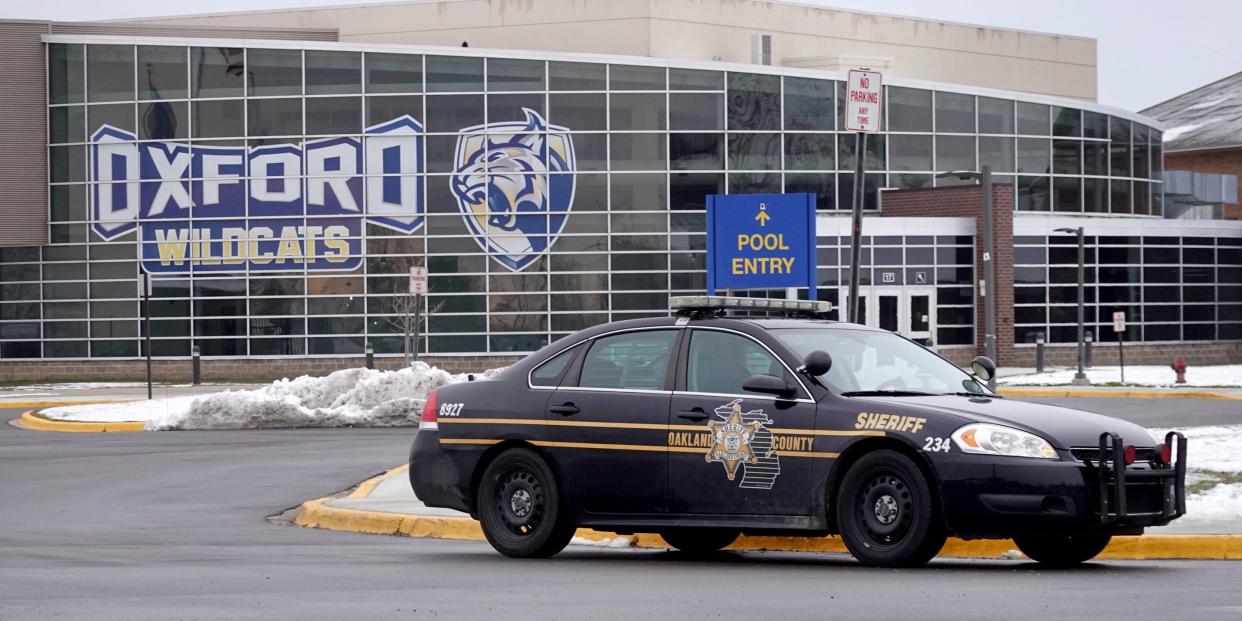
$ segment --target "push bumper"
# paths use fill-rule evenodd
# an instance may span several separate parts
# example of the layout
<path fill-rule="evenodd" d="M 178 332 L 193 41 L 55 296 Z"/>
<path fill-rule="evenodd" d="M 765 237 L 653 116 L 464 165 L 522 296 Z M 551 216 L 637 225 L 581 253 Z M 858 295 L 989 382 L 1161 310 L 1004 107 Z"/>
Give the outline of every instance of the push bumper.
<path fill-rule="evenodd" d="M 1123 441 L 1114 434 L 1102 435 L 1097 459 L 1079 459 L 1064 451 L 1059 461 L 955 454 L 935 464 L 940 481 L 944 515 L 950 532 L 963 538 L 1006 537 L 1023 534 L 1139 534 L 1144 527 L 1164 525 L 1185 513 L 1185 465 L 1186 441 L 1180 434 L 1172 433 L 1165 440 L 1174 450 L 1173 466 L 1161 467 L 1141 463 L 1126 467 Z"/>

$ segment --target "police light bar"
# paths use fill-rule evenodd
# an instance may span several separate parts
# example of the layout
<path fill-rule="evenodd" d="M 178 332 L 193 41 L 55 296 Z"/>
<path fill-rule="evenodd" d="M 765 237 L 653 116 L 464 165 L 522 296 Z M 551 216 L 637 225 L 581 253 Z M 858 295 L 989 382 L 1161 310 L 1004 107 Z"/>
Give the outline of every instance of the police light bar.
<path fill-rule="evenodd" d="M 808 313 L 829 313 L 832 309 L 832 302 L 822 301 L 774 299 L 764 298 L 743 298 L 723 296 L 675 296 L 670 299 L 670 306 L 672 310 L 730 310 L 728 309 L 778 311 Z"/>

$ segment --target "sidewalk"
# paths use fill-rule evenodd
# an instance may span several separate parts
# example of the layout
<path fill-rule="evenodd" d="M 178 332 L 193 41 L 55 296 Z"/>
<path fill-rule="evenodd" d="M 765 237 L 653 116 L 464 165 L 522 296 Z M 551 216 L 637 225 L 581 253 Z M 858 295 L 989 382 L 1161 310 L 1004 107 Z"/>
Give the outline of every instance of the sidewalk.
<path fill-rule="evenodd" d="M 362 533 L 468 540 L 484 540 L 477 521 L 458 511 L 426 507 L 413 493 L 409 484 L 407 467 L 401 466 L 361 484 L 349 495 L 308 501 L 299 508 L 294 522 L 301 526 Z M 1242 516 L 1227 522 L 1203 522 L 1184 517 L 1165 527 L 1149 529 L 1142 537 L 1117 537 L 1101 557 L 1118 559 L 1167 558 L 1242 559 Z M 737 550 L 803 551 L 841 553 L 848 552 L 838 537 L 743 537 L 728 549 Z M 939 556 L 957 557 L 1012 558 L 1016 547 L 1011 540 L 979 540 L 967 541 L 951 538 Z M 655 534 L 620 535 L 581 528 L 571 544 L 617 547 L 665 548 L 670 547 Z"/>

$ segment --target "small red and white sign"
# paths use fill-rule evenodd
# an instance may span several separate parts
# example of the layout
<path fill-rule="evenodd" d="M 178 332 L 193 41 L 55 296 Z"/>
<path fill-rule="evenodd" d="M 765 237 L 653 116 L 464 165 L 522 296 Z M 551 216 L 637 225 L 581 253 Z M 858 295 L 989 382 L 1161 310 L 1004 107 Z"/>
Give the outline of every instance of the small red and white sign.
<path fill-rule="evenodd" d="M 879 131 L 882 106 L 882 76 L 880 72 L 865 70 L 850 70 L 848 76 L 845 127 L 847 131 L 871 133 Z"/>
<path fill-rule="evenodd" d="M 1125 331 L 1126 327 L 1126 313 L 1123 311 L 1117 311 L 1113 313 L 1113 327 L 1115 332 L 1120 333 Z"/>
<path fill-rule="evenodd" d="M 416 295 L 425 295 L 428 291 L 428 275 L 426 267 L 418 266 L 410 267 L 409 284 L 409 293 Z"/>

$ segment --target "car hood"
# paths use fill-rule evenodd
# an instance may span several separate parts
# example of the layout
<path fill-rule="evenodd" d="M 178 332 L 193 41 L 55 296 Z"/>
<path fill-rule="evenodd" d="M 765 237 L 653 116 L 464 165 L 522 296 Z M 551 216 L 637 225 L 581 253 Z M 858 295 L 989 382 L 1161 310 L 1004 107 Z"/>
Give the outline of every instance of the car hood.
<path fill-rule="evenodd" d="M 976 399 L 960 396 L 927 396 L 894 398 L 872 397 L 865 399 L 890 403 L 897 406 L 916 407 L 957 416 L 969 421 L 992 423 L 1020 428 L 1040 435 L 1050 441 L 1055 448 L 1066 449 L 1071 447 L 1098 446 L 1100 434 L 1107 432 L 1117 433 L 1126 444 L 1149 448 L 1155 444 L 1149 432 L 1141 426 L 1119 419 L 1074 409 L 998 398 L 988 399 Z"/>

